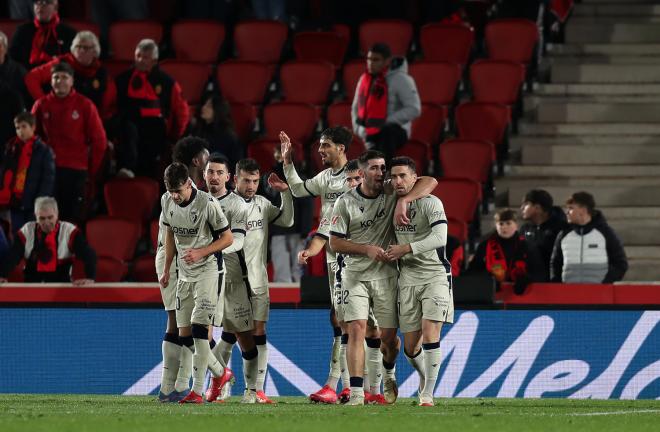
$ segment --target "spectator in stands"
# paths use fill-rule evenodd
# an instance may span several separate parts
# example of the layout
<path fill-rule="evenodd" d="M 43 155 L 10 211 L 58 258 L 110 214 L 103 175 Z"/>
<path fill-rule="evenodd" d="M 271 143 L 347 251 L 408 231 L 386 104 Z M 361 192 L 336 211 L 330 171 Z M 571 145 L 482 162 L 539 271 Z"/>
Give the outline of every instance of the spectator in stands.
<path fill-rule="evenodd" d="M 561 208 L 557 206 L 553 206 L 553 198 L 547 191 L 539 189 L 529 190 L 523 199 L 521 207 L 521 212 L 522 218 L 525 222 L 522 226 L 520 231 L 524 236 L 530 248 L 535 248 L 541 261 L 541 266 L 542 272 L 539 276 L 542 281 L 550 282 L 550 261 L 556 237 L 561 231 L 567 227 L 566 217 Z"/>
<path fill-rule="evenodd" d="M 149 18 L 148 0 L 91 0 L 91 13 L 93 21 L 99 25 L 102 39 L 107 41 L 110 26 L 113 22 L 121 20 L 141 20 Z"/>
<path fill-rule="evenodd" d="M 216 92 L 205 92 L 201 100 L 201 106 L 191 125 L 191 134 L 203 138 L 208 142 L 210 153 L 219 153 L 225 156 L 229 161 L 231 167 L 234 167 L 239 160 L 245 157 L 244 146 L 241 146 L 233 127 L 233 123 L 231 117 L 229 104 Z"/>
<path fill-rule="evenodd" d="M 32 19 L 33 15 L 33 0 L 9 0 L 8 2 L 10 19 L 14 20 L 25 21 Z"/>
<path fill-rule="evenodd" d="M 34 21 L 18 26 L 12 38 L 10 49 L 11 57 L 29 69 L 47 62 L 56 56 L 65 54 L 71 45 L 76 33 L 75 29 L 61 22 L 58 13 L 58 0 L 33 0 Z"/>
<path fill-rule="evenodd" d="M 201 138 L 193 136 L 188 136 L 179 140 L 174 147 L 172 156 L 174 162 L 179 162 L 187 166 L 190 177 L 199 190 L 206 190 L 206 183 L 204 177 L 204 170 L 209 158 L 208 142 Z"/>
<path fill-rule="evenodd" d="M 6 282 L 9 274 L 19 263 L 21 259 L 25 260 L 24 276 L 25 282 L 57 282 L 64 283 L 71 282 L 71 268 L 74 257 L 84 262 L 85 278 L 72 281 L 77 285 L 85 285 L 93 282 L 96 271 L 96 255 L 84 238 L 83 234 L 74 224 L 59 220 L 57 201 L 51 197 L 39 197 L 34 204 L 36 221 L 28 222 L 20 229 L 7 258 L 0 265 L 0 282 Z"/>
<path fill-rule="evenodd" d="M 25 83 L 32 97 L 35 101 L 50 91 L 51 69 L 56 63 L 65 62 L 72 66 L 74 73 L 74 86 L 77 92 L 90 99 L 95 105 L 103 120 L 107 120 L 112 116 L 116 103 L 116 88 L 114 82 L 109 76 L 107 71 L 101 64 L 99 60 L 101 49 L 97 38 L 91 31 L 80 31 L 74 38 L 71 47 L 71 52 L 57 57 L 46 63 L 31 70 L 25 77 Z"/>
<path fill-rule="evenodd" d="M 118 110 L 121 128 L 118 163 L 121 175 L 131 177 L 135 174 L 157 178 L 162 176 L 160 159 L 170 150 L 168 142 L 176 142 L 184 133 L 187 127 L 189 118 L 189 107 L 183 98 L 180 85 L 171 77 L 159 69 L 158 64 L 159 53 L 157 44 L 151 39 L 143 39 L 137 45 L 135 52 L 135 62 L 132 68 L 120 74 L 116 79 L 118 98 Z"/>
<path fill-rule="evenodd" d="M 565 228 L 556 238 L 551 260 L 551 278 L 552 282 L 577 283 L 611 283 L 622 280 L 628 268 L 627 258 L 622 243 L 607 222 L 601 212 L 595 209 L 596 205 L 593 196 L 586 192 L 576 192 L 566 201 L 566 211 L 569 227 Z"/>
<path fill-rule="evenodd" d="M 23 93 L 20 89 L 24 88 L 23 79 L 25 72 L 25 68 L 7 55 L 8 51 L 8 39 L 4 33 L 0 31 L 0 102 L 0 138 L 0 146 L 14 136 L 13 119 L 16 115 L 25 110 L 25 104 Z M 0 148 L 0 158 L 3 152 Z"/>
<path fill-rule="evenodd" d="M 494 218 L 496 231 L 478 245 L 477 249 L 468 267 L 468 272 L 489 272 L 497 282 L 513 282 L 515 294 L 522 294 L 529 283 L 533 281 L 539 266 L 538 259 L 529 249 L 524 237 L 518 231 L 518 225 L 516 221 L 516 212 L 510 209 L 503 209 L 496 212 Z"/>
<path fill-rule="evenodd" d="M 41 196 L 49 196 L 53 194 L 55 181 L 55 164 L 52 149 L 41 141 L 39 137 L 35 135 L 35 118 L 31 113 L 25 112 L 17 115 L 14 121 L 16 136 L 7 143 L 0 168 L 0 210 L 4 213 L 1 217 L 10 222 L 12 233 L 33 217 L 35 199 Z"/>
<path fill-rule="evenodd" d="M 87 181 L 95 179 L 102 163 L 107 145 L 105 132 L 97 110 L 92 101 L 74 90 L 74 70 L 67 62 L 61 62 L 54 65 L 51 70 L 51 81 L 52 91 L 35 102 L 32 111 L 37 121 L 37 132 L 53 150 L 56 158 L 56 184 L 55 191 L 57 200 L 60 204 L 62 217 L 80 223 L 84 218 L 84 209 Z"/>
<path fill-rule="evenodd" d="M 410 134 L 412 121 L 421 115 L 421 103 L 414 80 L 407 72 L 408 67 L 405 58 L 392 58 L 390 49 L 386 44 L 378 43 L 372 46 L 367 55 L 367 69 L 359 79 L 352 105 L 352 122 L 355 133 L 364 139 L 368 148 L 380 150 L 385 153 L 388 160 L 395 155 L 396 150 L 405 144 Z"/>
<path fill-rule="evenodd" d="M 286 22 L 287 18 L 286 12 L 287 0 L 251 0 L 252 8 L 256 19 L 269 20 L 277 20 Z"/>

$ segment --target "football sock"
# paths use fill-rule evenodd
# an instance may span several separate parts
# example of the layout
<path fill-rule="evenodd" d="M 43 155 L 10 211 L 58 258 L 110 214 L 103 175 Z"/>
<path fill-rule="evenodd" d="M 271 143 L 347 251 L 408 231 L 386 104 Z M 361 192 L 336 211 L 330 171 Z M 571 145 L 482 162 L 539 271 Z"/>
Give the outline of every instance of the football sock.
<path fill-rule="evenodd" d="M 205 326 L 193 324 L 192 329 L 195 351 L 193 355 L 193 391 L 198 394 L 202 394 L 207 367 L 214 377 L 221 376 L 224 372 L 224 368 L 211 352 L 208 337 L 208 331 Z"/>
<path fill-rule="evenodd" d="M 179 368 L 181 345 L 177 334 L 173 333 L 165 333 L 162 344 L 162 351 L 163 361 L 161 383 L 160 391 L 164 394 L 169 394 L 173 391 Z"/>
<path fill-rule="evenodd" d="M 236 336 L 231 333 L 223 332 L 220 340 L 212 350 L 213 354 L 227 367 L 230 363 L 231 355 L 233 347 L 236 342 Z"/>
<path fill-rule="evenodd" d="M 409 356 L 407 352 L 404 352 L 405 357 L 409 363 L 417 372 L 419 376 L 419 392 L 421 393 L 423 390 L 425 379 L 425 367 L 424 360 L 425 356 L 424 354 L 424 350 L 420 349 L 420 351 L 412 356 Z"/>
<path fill-rule="evenodd" d="M 360 396 L 364 397 L 364 381 L 362 377 L 350 377 L 350 386 L 351 396 Z"/>
<path fill-rule="evenodd" d="M 440 342 L 423 344 L 424 356 L 424 370 L 425 382 L 423 392 L 426 396 L 432 397 L 434 391 L 440 367 L 441 357 Z"/>
<path fill-rule="evenodd" d="M 347 360 L 346 355 L 346 351 L 348 340 L 348 334 L 341 335 L 340 358 L 341 374 L 342 388 L 350 388 L 350 374 L 348 368 Z"/>
<path fill-rule="evenodd" d="M 175 385 L 175 390 L 179 392 L 188 390 L 190 386 L 190 380 L 192 372 L 192 361 L 194 349 L 194 342 L 192 336 L 180 337 L 181 344 L 182 344 L 180 352 L 180 363 Z"/>
<path fill-rule="evenodd" d="M 341 376 L 341 364 L 340 360 L 341 338 L 341 329 L 337 326 L 334 330 L 334 335 L 332 349 L 331 353 L 330 370 L 328 378 L 326 383 L 331 389 L 336 390 L 338 382 Z"/>
<path fill-rule="evenodd" d="M 266 377 L 268 362 L 268 357 L 267 338 L 265 334 L 263 335 L 254 336 L 254 340 L 258 351 L 258 374 L 256 380 L 256 391 L 263 391 Z"/>
<path fill-rule="evenodd" d="M 256 347 L 250 351 L 246 352 L 242 352 L 243 361 L 244 377 L 247 389 L 252 390 L 256 390 L 256 381 L 258 373 L 258 351 Z"/>
<path fill-rule="evenodd" d="M 366 338 L 366 366 L 368 371 L 369 381 L 369 391 L 374 394 L 380 394 L 380 387 L 382 379 L 382 354 L 380 350 L 381 341 L 380 338 Z"/>

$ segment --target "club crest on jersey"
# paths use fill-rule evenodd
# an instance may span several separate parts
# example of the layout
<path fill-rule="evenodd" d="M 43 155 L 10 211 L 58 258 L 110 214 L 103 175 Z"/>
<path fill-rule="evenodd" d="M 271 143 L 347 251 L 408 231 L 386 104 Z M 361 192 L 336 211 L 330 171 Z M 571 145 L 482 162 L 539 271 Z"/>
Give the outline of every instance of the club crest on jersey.
<path fill-rule="evenodd" d="M 170 211 L 170 217 L 173 217 L 173 211 Z"/>
<path fill-rule="evenodd" d="M 190 218 L 193 223 L 195 223 L 198 221 L 199 215 L 198 210 L 196 209 L 191 209 L 190 214 Z"/>
<path fill-rule="evenodd" d="M 72 115 L 72 119 L 77 120 L 80 116 L 77 110 L 73 110 Z"/>
<path fill-rule="evenodd" d="M 417 213 L 418 212 L 414 209 L 412 208 L 408 210 L 408 215 L 410 219 L 414 219 Z"/>
<path fill-rule="evenodd" d="M 360 206 L 359 209 L 362 214 L 364 211 L 364 206 Z"/>

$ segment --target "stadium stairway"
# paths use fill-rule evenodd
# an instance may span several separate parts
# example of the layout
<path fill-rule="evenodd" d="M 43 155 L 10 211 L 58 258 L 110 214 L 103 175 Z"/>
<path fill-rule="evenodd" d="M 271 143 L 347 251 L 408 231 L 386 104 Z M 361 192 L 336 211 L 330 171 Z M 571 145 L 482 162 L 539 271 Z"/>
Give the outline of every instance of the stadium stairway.
<path fill-rule="evenodd" d="M 518 135 L 511 138 L 512 161 L 504 176 L 496 181 L 496 205 L 518 207 L 525 192 L 533 188 L 546 188 L 560 205 L 573 191 L 584 190 L 593 193 L 598 206 L 623 241 L 631 265 L 624 280 L 631 281 L 660 281 L 660 0 L 583 0 L 575 9 L 566 26 L 565 43 L 549 45 L 542 69 L 549 71 L 549 82 L 539 84 L 524 100 L 525 113 Z M 483 216 L 483 228 L 492 228 L 492 215 Z"/>

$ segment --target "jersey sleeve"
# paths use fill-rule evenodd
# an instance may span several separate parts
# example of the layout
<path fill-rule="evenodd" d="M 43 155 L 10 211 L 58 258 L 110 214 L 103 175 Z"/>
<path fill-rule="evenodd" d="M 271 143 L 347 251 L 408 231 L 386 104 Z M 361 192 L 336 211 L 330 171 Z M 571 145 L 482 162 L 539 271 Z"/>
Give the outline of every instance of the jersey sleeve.
<path fill-rule="evenodd" d="M 268 218 L 269 222 L 281 227 L 291 227 L 294 223 L 294 209 L 293 198 L 290 190 L 288 190 L 280 193 L 281 200 L 281 204 L 279 208 L 274 206 L 268 201 L 268 212 L 269 210 Z"/>
<path fill-rule="evenodd" d="M 412 242 L 410 245 L 413 255 L 420 254 L 446 246 L 447 236 L 447 220 L 441 200 L 425 200 L 421 209 L 425 212 L 431 232 L 428 236 L 418 241 Z"/>
<path fill-rule="evenodd" d="M 336 202 L 333 208 L 332 215 L 330 221 L 329 234 L 337 237 L 344 238 L 348 237 L 348 229 L 349 217 L 347 209 L 345 200 L 340 197 Z"/>
<path fill-rule="evenodd" d="M 284 173 L 292 194 L 294 197 L 298 198 L 310 196 L 319 196 L 322 192 L 322 184 L 324 183 L 321 177 L 323 173 L 320 173 L 311 179 L 306 180 L 302 180 L 299 176 L 293 163 L 284 166 Z"/>
<path fill-rule="evenodd" d="M 239 251 L 243 248 L 246 233 L 246 229 L 247 211 L 243 208 L 236 210 L 232 215 L 231 230 L 233 237 L 233 242 L 230 246 L 223 250 L 223 253 L 231 253 Z"/>
<path fill-rule="evenodd" d="M 160 219 L 165 226 L 170 226 L 169 216 L 167 211 L 168 205 L 168 198 L 167 193 L 164 193 L 161 197 L 161 207 L 162 211 L 161 212 Z"/>

